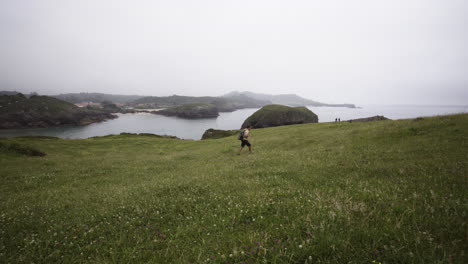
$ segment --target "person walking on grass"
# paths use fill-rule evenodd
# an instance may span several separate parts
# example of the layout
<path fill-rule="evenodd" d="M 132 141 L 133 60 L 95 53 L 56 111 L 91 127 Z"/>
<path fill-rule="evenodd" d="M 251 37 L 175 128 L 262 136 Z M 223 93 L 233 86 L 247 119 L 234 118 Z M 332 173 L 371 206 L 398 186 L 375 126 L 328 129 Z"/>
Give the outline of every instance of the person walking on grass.
<path fill-rule="evenodd" d="M 240 155 L 242 150 L 245 147 L 243 146 L 248 146 L 249 149 L 249 153 L 252 153 L 252 149 L 251 144 L 249 141 L 249 139 L 252 135 L 250 131 L 251 131 L 252 127 L 251 126 L 247 126 L 245 129 L 240 132 L 239 137 L 238 139 L 241 140 L 241 145 L 238 155 Z"/>

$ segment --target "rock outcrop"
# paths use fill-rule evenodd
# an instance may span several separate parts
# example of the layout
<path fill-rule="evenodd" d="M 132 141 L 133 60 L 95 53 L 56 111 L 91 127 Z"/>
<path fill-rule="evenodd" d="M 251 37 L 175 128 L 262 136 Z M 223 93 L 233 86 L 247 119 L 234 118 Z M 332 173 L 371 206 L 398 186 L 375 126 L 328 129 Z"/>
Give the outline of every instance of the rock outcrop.
<path fill-rule="evenodd" d="M 374 117 L 370 117 L 357 119 L 348 120 L 348 122 L 367 122 L 376 121 L 391 120 L 383 116 L 372 116 Z"/>
<path fill-rule="evenodd" d="M 250 126 L 254 128 L 262 128 L 280 126 L 297 124 L 312 123 L 318 123 L 318 116 L 311 111 L 305 107 L 290 107 L 282 105 L 268 105 L 263 107 L 257 111 L 244 121 L 241 128 L 244 128 Z"/>
<path fill-rule="evenodd" d="M 238 135 L 240 132 L 240 130 L 225 130 L 207 129 L 202 136 L 201 140 L 211 139 L 215 139 L 233 136 Z"/>

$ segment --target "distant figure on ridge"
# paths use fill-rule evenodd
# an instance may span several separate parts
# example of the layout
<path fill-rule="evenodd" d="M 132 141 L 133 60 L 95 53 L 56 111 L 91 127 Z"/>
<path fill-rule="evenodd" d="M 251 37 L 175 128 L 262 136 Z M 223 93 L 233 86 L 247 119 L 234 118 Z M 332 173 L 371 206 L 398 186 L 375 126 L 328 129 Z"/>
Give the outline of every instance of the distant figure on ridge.
<path fill-rule="evenodd" d="M 252 153 L 251 143 L 247 140 L 253 135 L 250 132 L 250 131 L 252 128 L 253 127 L 249 126 L 240 132 L 238 139 L 241 140 L 241 146 L 238 155 L 240 155 L 242 150 L 244 146 L 248 146 L 249 150 L 249 153 Z"/>

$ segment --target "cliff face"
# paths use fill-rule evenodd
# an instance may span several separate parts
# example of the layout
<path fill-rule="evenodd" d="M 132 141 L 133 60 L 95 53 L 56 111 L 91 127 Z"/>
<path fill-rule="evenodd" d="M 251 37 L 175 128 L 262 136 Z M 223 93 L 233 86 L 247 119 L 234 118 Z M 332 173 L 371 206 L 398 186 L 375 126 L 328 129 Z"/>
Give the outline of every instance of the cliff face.
<path fill-rule="evenodd" d="M 267 105 L 262 108 L 256 112 L 244 121 L 241 128 L 244 128 L 250 126 L 254 128 L 260 128 L 280 126 L 287 125 L 309 123 L 318 123 L 318 116 L 311 111 L 305 107 L 291 107 L 280 105 Z"/>
<path fill-rule="evenodd" d="M 189 104 L 173 107 L 155 112 L 152 113 L 168 116 L 175 116 L 183 118 L 191 119 L 208 118 L 215 118 L 219 116 L 218 110 L 216 106 L 211 104 Z"/>
<path fill-rule="evenodd" d="M 20 94 L 11 96 L 0 96 L 0 129 L 35 128 L 39 128 L 68 125 L 85 125 L 110 119 L 117 117 L 109 113 L 97 112 L 79 108 L 72 104 L 47 96 L 34 96 L 27 98 Z"/>

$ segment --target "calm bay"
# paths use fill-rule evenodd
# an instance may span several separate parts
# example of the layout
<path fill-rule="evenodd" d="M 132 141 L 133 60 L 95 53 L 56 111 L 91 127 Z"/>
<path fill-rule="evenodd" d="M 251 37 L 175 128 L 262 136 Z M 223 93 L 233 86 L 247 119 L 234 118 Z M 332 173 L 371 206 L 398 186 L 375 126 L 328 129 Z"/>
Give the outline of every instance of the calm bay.
<path fill-rule="evenodd" d="M 0 130 L 0 137 L 33 136 L 50 136 L 75 139 L 124 133 L 147 133 L 176 136 L 182 139 L 200 139 L 205 130 L 210 128 L 227 130 L 232 129 L 239 129 L 245 119 L 259 109 L 243 109 L 232 112 L 223 113 L 217 118 L 191 120 L 174 117 L 169 117 L 147 113 L 129 114 L 119 114 L 119 118 L 85 126 L 74 126 L 32 129 Z M 334 122 L 336 118 L 340 118 L 342 121 L 379 115 L 392 119 L 402 119 L 460 113 L 468 113 L 468 106 L 422 106 L 400 105 L 364 105 L 359 108 L 329 107 L 307 107 L 312 111 L 317 114 L 319 118 L 319 122 Z"/>

